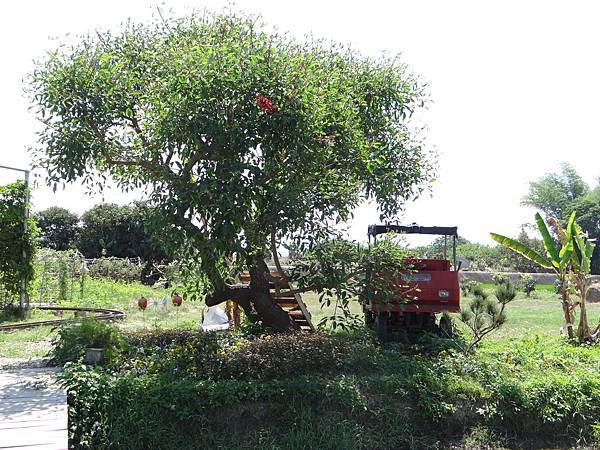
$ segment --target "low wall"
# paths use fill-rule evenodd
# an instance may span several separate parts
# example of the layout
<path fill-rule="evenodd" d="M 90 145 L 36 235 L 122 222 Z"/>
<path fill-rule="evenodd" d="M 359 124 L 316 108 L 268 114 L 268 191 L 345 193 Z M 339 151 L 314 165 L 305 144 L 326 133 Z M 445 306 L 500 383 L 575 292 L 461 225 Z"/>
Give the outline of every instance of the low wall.
<path fill-rule="evenodd" d="M 460 281 L 474 281 L 486 284 L 494 284 L 493 278 L 494 274 L 499 272 L 462 271 L 459 273 L 460 277 Z M 557 278 L 555 274 L 551 273 L 531 273 L 530 275 L 536 280 L 538 284 L 554 284 Z M 508 276 L 510 280 L 516 283 L 520 281 L 520 273 L 506 272 L 500 272 L 504 275 Z M 589 277 L 594 284 L 600 282 L 600 275 L 593 275 Z"/>

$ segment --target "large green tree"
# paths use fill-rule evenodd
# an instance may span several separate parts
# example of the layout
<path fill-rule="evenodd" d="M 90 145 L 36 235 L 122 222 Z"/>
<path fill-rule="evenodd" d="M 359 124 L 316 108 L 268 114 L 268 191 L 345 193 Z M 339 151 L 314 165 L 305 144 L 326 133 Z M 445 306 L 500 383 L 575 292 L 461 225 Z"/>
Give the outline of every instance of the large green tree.
<path fill-rule="evenodd" d="M 558 219 L 566 226 L 568 220 L 573 212 L 577 210 L 578 222 L 584 232 L 592 239 L 600 240 L 600 185 L 592 190 L 571 165 L 563 162 L 560 172 L 546 174 L 538 180 L 530 182 L 528 194 L 524 197 L 522 203 L 537 208 L 544 212 L 546 216 Z M 591 264 L 591 273 L 600 275 L 600 247 L 596 247 L 593 254 Z"/>
<path fill-rule="evenodd" d="M 590 191 L 589 187 L 577 172 L 573 166 L 567 163 L 562 163 L 560 172 L 547 173 L 539 179 L 529 183 L 529 190 L 522 200 L 522 204 L 539 209 L 548 216 L 567 220 L 573 210 L 574 202 L 581 197 L 585 195 Z"/>
<path fill-rule="evenodd" d="M 125 189 L 145 187 L 150 202 L 161 210 L 172 240 L 186 245 L 186 256 L 196 258 L 203 277 L 207 304 L 214 305 L 231 298 L 238 302 L 252 317 L 259 316 L 271 327 L 283 330 L 295 326 L 286 313 L 273 302 L 269 294 L 269 270 L 264 260 L 282 239 L 296 237 L 309 241 L 333 223 L 350 219 L 353 209 L 368 199 L 378 203 L 382 221 L 395 219 L 405 201 L 419 195 L 432 177 L 432 160 L 407 124 L 407 118 L 424 102 L 423 88 L 396 58 L 370 59 L 340 45 L 314 41 L 298 42 L 280 34 L 270 33 L 254 19 L 233 14 L 208 15 L 158 21 L 150 25 L 129 24 L 119 34 L 99 33 L 84 38 L 80 44 L 51 52 L 30 77 L 33 103 L 44 126 L 37 155 L 39 165 L 47 169 L 49 183 L 82 179 L 92 186 L 101 186 L 109 176 Z M 232 266 L 246 265 L 252 278 L 249 287 L 226 283 Z"/>
<path fill-rule="evenodd" d="M 35 213 L 34 218 L 40 230 L 40 242 L 41 246 L 63 251 L 72 247 L 78 230 L 79 218 L 76 214 L 64 208 L 55 206 L 42 211 Z"/>

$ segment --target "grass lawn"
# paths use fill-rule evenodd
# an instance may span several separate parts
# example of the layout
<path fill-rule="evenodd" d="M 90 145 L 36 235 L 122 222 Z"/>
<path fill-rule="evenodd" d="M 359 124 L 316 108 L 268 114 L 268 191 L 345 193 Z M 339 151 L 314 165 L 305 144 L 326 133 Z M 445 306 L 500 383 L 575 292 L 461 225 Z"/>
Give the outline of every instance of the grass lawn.
<path fill-rule="evenodd" d="M 162 297 L 169 294 L 165 289 L 157 289 L 137 283 L 119 283 L 109 280 L 95 279 L 88 279 L 86 283 L 84 300 L 58 301 L 53 305 L 87 307 L 110 308 L 125 312 L 127 318 L 119 323 L 120 327 L 128 329 L 145 328 L 171 328 L 178 327 L 193 328 L 199 325 L 205 305 L 198 303 L 192 303 L 184 301 L 181 307 L 177 308 L 173 306 L 169 298 L 165 305 L 162 301 Z M 51 342 L 56 333 L 51 326 L 12 332 L 0 332 L 0 358 L 12 358 L 27 359 L 33 357 L 41 357 L 48 353 L 51 347 Z M 33 309 L 26 321 L 49 320 L 56 319 L 52 312 Z M 137 305 L 137 299 L 141 296 L 148 298 L 148 306 L 145 312 L 141 312 Z M 19 323 L 23 321 L 4 320 L 0 317 L 0 324 Z"/>
<path fill-rule="evenodd" d="M 169 301 L 164 305 L 161 298 L 169 293 L 165 290 L 153 288 L 136 283 L 126 284 L 103 280 L 89 280 L 86 286 L 85 301 L 57 302 L 66 306 L 81 306 L 115 308 L 124 311 L 128 317 L 119 326 L 125 329 L 154 328 L 171 328 L 178 327 L 194 329 L 199 326 L 205 306 L 201 303 L 184 302 L 181 307 L 175 308 Z M 516 338 L 531 334 L 538 334 L 546 336 L 557 336 L 564 323 L 559 301 L 552 286 L 538 286 L 530 298 L 519 292 L 517 297 L 507 308 L 508 321 L 500 330 L 490 336 L 489 340 L 496 341 L 506 338 Z M 0 333 L 0 358 L 24 358 L 44 356 L 50 349 L 50 342 L 55 334 L 49 326 L 28 330 Z M 316 326 L 322 318 L 333 313 L 334 305 L 321 308 L 317 294 L 311 292 L 303 294 L 303 298 L 312 316 L 313 322 Z M 589 304 L 589 318 L 591 326 L 600 319 L 600 304 Z M 39 320 L 55 317 L 50 313 L 35 310 L 30 320 Z M 143 295 L 149 299 L 146 311 L 142 313 L 137 306 L 137 299 Z M 359 303 L 353 302 L 351 308 L 354 313 L 361 314 L 361 309 Z M 494 285 L 483 285 L 484 289 L 493 296 Z M 463 308 L 468 305 L 470 297 L 462 297 Z"/>
<path fill-rule="evenodd" d="M 506 323 L 501 329 L 489 336 L 489 340 L 497 340 L 505 338 L 515 338 L 534 333 L 546 336 L 558 336 L 561 328 L 564 327 L 564 320 L 559 298 L 552 285 L 542 285 L 536 287 L 536 291 L 528 297 L 520 291 L 515 298 L 507 307 L 506 311 L 508 319 Z M 324 316 L 332 314 L 333 307 L 321 308 L 316 293 L 305 293 L 302 297 L 312 315 L 315 326 Z M 590 326 L 596 324 L 600 318 L 600 303 L 589 303 L 588 308 L 588 315 Z M 361 309 L 359 303 L 353 303 L 351 309 L 354 314 L 361 314 Z M 484 289 L 491 297 L 496 286 L 491 285 L 482 285 Z M 472 298 L 464 295 L 461 299 L 461 306 L 466 308 Z M 454 314 L 456 323 L 458 323 L 458 315 Z"/>

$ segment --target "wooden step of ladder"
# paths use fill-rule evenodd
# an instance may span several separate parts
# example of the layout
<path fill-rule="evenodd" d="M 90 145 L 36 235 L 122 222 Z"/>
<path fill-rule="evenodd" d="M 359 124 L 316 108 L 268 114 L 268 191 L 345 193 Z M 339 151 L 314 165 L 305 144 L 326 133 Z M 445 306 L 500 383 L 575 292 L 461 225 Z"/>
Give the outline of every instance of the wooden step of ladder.
<path fill-rule="evenodd" d="M 300 294 L 294 294 L 284 291 L 289 291 L 294 289 L 292 284 L 285 280 L 279 272 L 271 272 L 271 277 L 277 280 L 270 283 L 270 294 L 275 303 L 277 303 L 303 331 L 314 331 L 315 329 L 312 323 L 311 315 L 302 299 Z M 250 276 L 248 272 L 242 272 L 239 276 L 240 284 L 250 284 Z"/>

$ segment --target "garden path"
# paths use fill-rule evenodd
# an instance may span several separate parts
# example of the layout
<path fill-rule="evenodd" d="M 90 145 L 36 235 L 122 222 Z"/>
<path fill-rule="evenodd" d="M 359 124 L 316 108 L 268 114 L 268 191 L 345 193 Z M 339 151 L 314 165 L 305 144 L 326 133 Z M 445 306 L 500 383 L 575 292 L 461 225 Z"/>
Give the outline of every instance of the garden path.
<path fill-rule="evenodd" d="M 67 418 L 67 405 L 66 392 L 56 384 L 55 373 L 58 369 L 44 368 L 28 368 L 24 369 L 7 369 L 0 372 L 0 449 L 39 450 L 55 450 L 68 448 Z"/>

